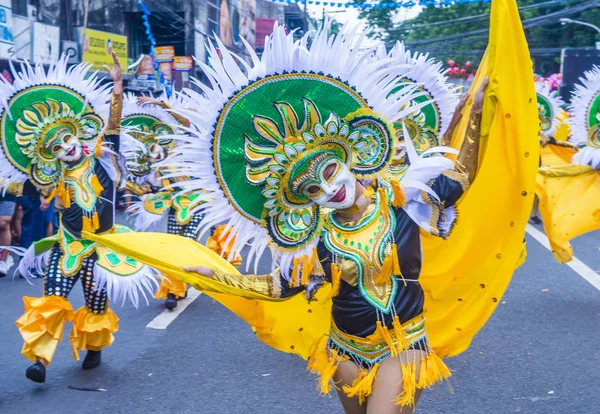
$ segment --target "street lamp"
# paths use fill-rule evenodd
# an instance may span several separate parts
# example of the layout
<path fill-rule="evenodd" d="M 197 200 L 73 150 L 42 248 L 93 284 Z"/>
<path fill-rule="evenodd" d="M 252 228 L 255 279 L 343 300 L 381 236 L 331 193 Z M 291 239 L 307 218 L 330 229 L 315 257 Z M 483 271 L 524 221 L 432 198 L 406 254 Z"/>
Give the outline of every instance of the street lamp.
<path fill-rule="evenodd" d="M 569 24 L 577 24 L 593 28 L 594 29 L 599 33 L 600 33 L 600 27 L 597 26 L 590 23 L 585 22 L 571 19 L 567 18 L 560 18 L 559 21 L 560 21 L 562 25 Z M 600 41 L 599 41 L 597 42 L 596 43 L 596 49 L 600 50 Z"/>

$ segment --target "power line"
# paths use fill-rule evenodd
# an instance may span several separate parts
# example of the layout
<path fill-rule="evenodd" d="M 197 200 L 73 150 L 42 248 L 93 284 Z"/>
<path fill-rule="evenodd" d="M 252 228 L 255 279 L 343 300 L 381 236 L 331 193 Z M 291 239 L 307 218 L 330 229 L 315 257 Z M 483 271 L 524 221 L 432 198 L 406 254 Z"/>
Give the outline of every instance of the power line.
<path fill-rule="evenodd" d="M 489 13 L 490 12 L 486 13 L 454 19 L 422 24 L 408 26 L 404 28 L 391 29 L 387 31 L 390 32 L 405 31 L 419 28 L 443 25 L 450 25 L 464 23 L 479 20 L 485 19 L 489 18 Z M 564 3 L 564 0 L 553 0 L 547 2 L 524 6 L 518 8 L 519 11 L 523 11 L 542 7 L 549 6 L 558 5 Z"/>
<path fill-rule="evenodd" d="M 560 18 L 581 12 L 590 9 L 600 7 L 600 1 L 593 0 L 568 9 L 565 9 L 542 16 L 536 17 L 521 21 L 524 28 L 529 28 L 553 23 Z M 451 40 L 469 38 L 473 41 L 486 38 L 490 28 L 482 28 L 470 32 L 451 35 L 440 36 L 416 41 L 406 42 L 407 46 L 415 46 L 441 42 L 447 42 Z"/>

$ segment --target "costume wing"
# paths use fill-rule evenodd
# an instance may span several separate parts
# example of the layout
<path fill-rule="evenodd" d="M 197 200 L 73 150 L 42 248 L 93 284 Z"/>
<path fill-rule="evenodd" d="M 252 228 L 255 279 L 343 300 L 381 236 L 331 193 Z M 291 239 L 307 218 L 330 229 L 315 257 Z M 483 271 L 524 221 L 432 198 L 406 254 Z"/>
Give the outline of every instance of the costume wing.
<path fill-rule="evenodd" d="M 566 263 L 572 260 L 573 252 L 570 242 L 575 237 L 600 228 L 600 173 L 588 165 L 569 164 L 556 166 L 540 168 L 537 181 L 537 193 L 540 199 L 540 209 L 543 219 L 545 232 L 548 236 L 554 257 L 561 263 Z"/>
<path fill-rule="evenodd" d="M 329 332 L 331 309 L 331 300 L 325 300 L 329 292 L 329 287 L 322 288 L 317 294 L 317 301 L 309 304 L 302 294 L 286 299 L 276 299 L 224 284 L 208 278 L 184 271 L 181 266 L 194 266 L 199 264 L 228 273 L 239 273 L 228 261 L 204 246 L 189 239 L 170 234 L 146 232 L 148 233 L 127 233 L 104 235 L 85 233 L 85 238 L 140 261 L 176 278 L 202 291 L 222 304 L 241 318 L 252 327 L 260 340 L 272 347 L 281 351 L 296 354 L 307 360 L 315 343 Z"/>
<path fill-rule="evenodd" d="M 425 312 L 430 340 L 435 350 L 441 357 L 456 355 L 467 349 L 473 337 L 484 325 L 500 301 L 516 267 L 523 257 L 523 241 L 525 228 L 532 205 L 539 159 L 538 114 L 531 62 L 515 0 L 494 0 L 492 4 L 489 45 L 471 89 L 471 97 L 464 111 L 464 116 L 453 137 L 452 146 L 459 149 L 466 129 L 472 98 L 485 75 L 490 81 L 487 91 L 481 128 L 482 144 L 479 168 L 475 181 L 456 206 L 460 214 L 459 221 L 448 240 L 442 240 L 423 233 L 423 269 L 420 281 L 425 291 Z"/>

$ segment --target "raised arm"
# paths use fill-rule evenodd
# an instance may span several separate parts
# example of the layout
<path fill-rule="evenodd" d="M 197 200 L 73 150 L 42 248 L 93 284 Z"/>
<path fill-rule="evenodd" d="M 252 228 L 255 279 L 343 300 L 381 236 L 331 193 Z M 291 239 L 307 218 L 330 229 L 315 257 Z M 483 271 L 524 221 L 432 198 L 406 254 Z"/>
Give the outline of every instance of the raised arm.
<path fill-rule="evenodd" d="M 486 76 L 475 95 L 463 143 L 456 161 L 455 168 L 457 171 L 467 175 L 469 183 L 473 182 L 477 171 L 480 143 L 480 128 L 484 96 L 485 90 L 489 81 Z"/>
<path fill-rule="evenodd" d="M 452 137 L 458 123 L 462 117 L 462 111 L 470 95 L 469 93 L 465 93 L 461 98 L 453 115 L 450 123 L 447 129 L 444 134 L 440 143 L 442 146 L 446 146 L 450 145 Z"/>
<path fill-rule="evenodd" d="M 137 103 L 140 105 L 153 104 L 161 107 L 165 109 L 172 110 L 174 107 L 166 102 L 152 97 L 142 96 L 137 98 Z M 185 127 L 190 127 L 190 121 L 183 116 L 172 111 L 170 113 L 179 123 L 181 125 Z"/>
<path fill-rule="evenodd" d="M 113 146 L 112 150 L 116 152 L 119 151 L 121 124 L 121 120 L 123 101 L 123 88 L 122 69 L 117 54 L 113 50 L 112 55 L 114 63 L 114 67 L 111 69 L 106 65 L 103 66 L 113 81 L 113 86 L 108 123 L 105 133 L 105 137 Z"/>

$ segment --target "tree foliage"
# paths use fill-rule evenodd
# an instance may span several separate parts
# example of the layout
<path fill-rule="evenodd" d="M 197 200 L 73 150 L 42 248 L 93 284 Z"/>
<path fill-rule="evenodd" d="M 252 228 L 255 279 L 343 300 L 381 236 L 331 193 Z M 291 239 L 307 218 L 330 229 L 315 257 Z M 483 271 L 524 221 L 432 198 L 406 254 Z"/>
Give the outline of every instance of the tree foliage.
<path fill-rule="evenodd" d="M 487 43 L 489 21 L 490 3 L 463 3 L 447 6 L 427 6 L 414 18 L 397 23 L 398 12 L 387 9 L 364 9 L 361 13 L 361 18 L 365 19 L 373 31 L 371 36 L 382 39 L 390 46 L 398 40 L 404 41 L 412 50 L 429 53 L 438 59 L 443 60 L 453 59 L 461 63 L 467 60 L 478 62 L 482 55 Z M 568 47 L 594 47 L 596 41 L 600 41 L 600 34 L 591 28 L 574 24 L 561 25 L 557 17 L 544 19 L 545 24 L 527 28 L 525 32 L 534 59 L 536 72 L 546 75 L 560 71 L 560 49 Z M 518 0 L 522 21 L 561 11 L 566 11 L 580 5 L 590 3 L 590 0 L 567 0 L 537 7 L 541 3 L 549 3 L 549 0 Z M 569 14 L 568 18 L 585 21 L 594 24 L 600 23 L 600 1 L 596 1 L 596 6 L 581 12 Z M 381 0 L 381 3 L 393 3 L 398 0 Z M 367 0 L 355 0 L 355 3 L 363 3 Z M 430 42 L 423 42 L 427 39 L 436 39 Z"/>

